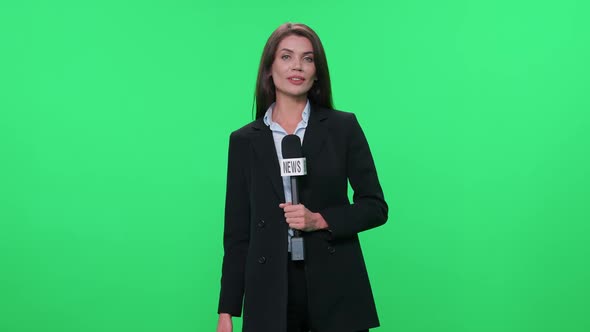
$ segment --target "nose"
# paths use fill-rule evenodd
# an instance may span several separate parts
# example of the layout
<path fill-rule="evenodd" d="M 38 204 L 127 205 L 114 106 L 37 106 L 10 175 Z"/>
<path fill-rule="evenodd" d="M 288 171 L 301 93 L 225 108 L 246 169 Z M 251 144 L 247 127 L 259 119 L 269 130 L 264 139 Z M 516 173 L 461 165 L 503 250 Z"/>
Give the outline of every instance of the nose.
<path fill-rule="evenodd" d="M 302 71 L 302 65 L 301 61 L 293 61 L 293 64 L 292 69 L 296 71 Z"/>

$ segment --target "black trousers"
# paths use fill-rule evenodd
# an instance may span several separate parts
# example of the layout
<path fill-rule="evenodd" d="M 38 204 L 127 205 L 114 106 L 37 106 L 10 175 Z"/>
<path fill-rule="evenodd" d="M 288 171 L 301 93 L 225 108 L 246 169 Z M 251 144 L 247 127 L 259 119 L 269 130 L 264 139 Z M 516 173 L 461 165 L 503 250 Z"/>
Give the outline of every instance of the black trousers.
<path fill-rule="evenodd" d="M 315 330 L 310 324 L 308 309 L 308 303 L 305 270 L 305 263 L 302 261 L 291 261 L 289 256 L 288 279 L 288 295 L 287 318 L 287 332 L 323 332 Z M 368 330 L 358 331 L 359 332 L 368 332 Z"/>

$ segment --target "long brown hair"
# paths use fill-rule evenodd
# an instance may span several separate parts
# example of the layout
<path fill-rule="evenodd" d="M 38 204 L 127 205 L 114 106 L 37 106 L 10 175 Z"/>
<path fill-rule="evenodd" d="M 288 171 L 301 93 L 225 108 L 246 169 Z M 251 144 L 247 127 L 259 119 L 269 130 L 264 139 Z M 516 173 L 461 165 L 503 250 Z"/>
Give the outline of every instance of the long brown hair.
<path fill-rule="evenodd" d="M 313 47 L 316 72 L 316 80 L 309 91 L 307 96 L 311 103 L 320 106 L 328 108 L 332 108 L 332 98 L 330 77 L 325 52 L 322 44 L 316 33 L 306 25 L 298 23 L 284 23 L 273 32 L 267 41 L 263 51 L 258 72 L 255 94 L 256 112 L 256 118 L 262 117 L 270 106 L 276 99 L 275 87 L 271 75 L 271 69 L 279 43 L 287 36 L 294 35 L 305 37 L 310 41 Z"/>

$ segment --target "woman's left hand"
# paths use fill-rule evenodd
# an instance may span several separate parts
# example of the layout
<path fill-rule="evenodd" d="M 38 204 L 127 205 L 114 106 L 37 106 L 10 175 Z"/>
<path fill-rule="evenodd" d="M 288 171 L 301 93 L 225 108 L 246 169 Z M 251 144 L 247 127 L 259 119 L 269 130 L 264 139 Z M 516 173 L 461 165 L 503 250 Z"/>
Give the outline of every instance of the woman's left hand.
<path fill-rule="evenodd" d="M 302 204 L 293 205 L 292 203 L 282 203 L 278 206 L 284 210 L 284 212 L 286 221 L 289 225 L 290 228 L 308 232 L 313 231 L 324 229 L 328 229 L 328 224 L 320 213 L 316 213 L 312 212 L 308 209 Z"/>

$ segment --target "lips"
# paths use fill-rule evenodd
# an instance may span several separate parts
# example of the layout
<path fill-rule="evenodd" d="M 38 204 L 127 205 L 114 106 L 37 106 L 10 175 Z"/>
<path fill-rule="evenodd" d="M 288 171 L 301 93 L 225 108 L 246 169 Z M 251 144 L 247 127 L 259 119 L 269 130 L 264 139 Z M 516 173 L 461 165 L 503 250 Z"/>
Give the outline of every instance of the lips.
<path fill-rule="evenodd" d="M 296 85 L 300 85 L 304 83 L 305 82 L 305 78 L 301 76 L 291 76 L 287 78 L 289 82 Z"/>

